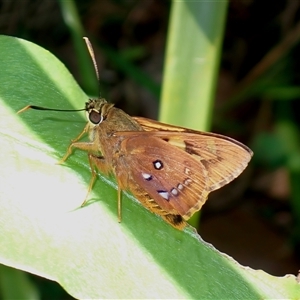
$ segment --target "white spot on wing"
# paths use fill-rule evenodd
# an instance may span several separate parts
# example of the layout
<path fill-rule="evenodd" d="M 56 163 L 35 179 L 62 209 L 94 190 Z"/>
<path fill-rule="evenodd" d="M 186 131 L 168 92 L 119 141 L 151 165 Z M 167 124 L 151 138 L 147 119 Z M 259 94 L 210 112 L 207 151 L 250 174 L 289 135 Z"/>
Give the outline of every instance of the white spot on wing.
<path fill-rule="evenodd" d="M 171 193 L 175 196 L 177 196 L 179 194 L 177 189 L 176 188 L 172 188 L 171 191 Z"/>
<path fill-rule="evenodd" d="M 153 164 L 155 168 L 155 169 L 160 170 L 163 166 L 162 162 L 158 160 L 157 160 L 153 162 Z"/>
<path fill-rule="evenodd" d="M 183 185 L 182 184 L 178 184 L 177 187 L 178 190 L 182 190 L 183 189 Z"/>
<path fill-rule="evenodd" d="M 152 178 L 151 174 L 146 173 L 142 173 L 143 178 L 148 181 L 152 179 Z"/>
<path fill-rule="evenodd" d="M 184 174 L 190 175 L 190 169 L 186 167 L 184 171 L 186 173 Z"/>
<path fill-rule="evenodd" d="M 192 181 L 191 179 L 186 179 L 184 182 L 185 185 L 188 185 L 193 182 Z"/>
<path fill-rule="evenodd" d="M 158 191 L 159 195 L 164 198 L 164 199 L 169 200 L 169 193 L 166 191 Z"/>

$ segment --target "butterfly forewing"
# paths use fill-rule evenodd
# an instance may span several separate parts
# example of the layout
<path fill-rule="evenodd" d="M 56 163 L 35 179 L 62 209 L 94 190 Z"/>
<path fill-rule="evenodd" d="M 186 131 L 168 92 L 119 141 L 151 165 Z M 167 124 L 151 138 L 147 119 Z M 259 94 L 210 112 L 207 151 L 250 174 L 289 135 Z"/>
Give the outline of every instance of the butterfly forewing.
<path fill-rule="evenodd" d="M 208 173 L 208 185 L 209 191 L 215 190 L 230 182 L 238 176 L 246 167 L 252 156 L 252 152 L 246 147 L 242 147 L 240 143 L 235 143 L 235 141 L 224 136 L 218 135 L 204 135 L 189 133 L 181 133 L 180 136 L 176 133 L 156 132 L 158 133 L 154 133 L 162 138 L 169 137 L 169 143 L 177 147 L 180 147 L 188 153 L 195 159 L 204 165 Z M 182 141 L 179 144 L 178 140 Z"/>
<path fill-rule="evenodd" d="M 147 192 L 163 210 L 169 213 L 180 215 L 188 219 L 195 210 L 199 210 L 206 200 L 208 193 L 208 180 L 206 168 L 202 163 L 192 159 L 188 153 L 176 147 L 170 147 L 169 143 L 163 140 L 147 134 L 146 136 L 136 133 L 131 133 L 127 132 L 126 138 L 122 143 L 121 150 L 127 153 L 124 159 L 130 164 L 129 177 Z"/>
<path fill-rule="evenodd" d="M 141 117 L 131 117 L 136 121 L 142 126 L 145 131 L 166 131 L 181 132 L 185 132 L 190 129 L 188 129 L 183 127 L 175 126 L 168 124 L 167 124 L 150 119 Z M 193 132 L 197 132 L 199 131 L 195 131 Z M 189 130 L 192 131 L 194 130 Z"/>
<path fill-rule="evenodd" d="M 135 117 L 134 119 L 142 126 L 145 131 L 151 131 L 157 137 L 167 140 L 174 146 L 178 147 L 192 155 L 197 160 L 202 162 L 205 166 L 208 172 L 210 191 L 216 190 L 230 182 L 242 173 L 242 172 L 246 167 L 252 156 L 253 152 L 245 145 L 229 137 L 218 134 L 193 130 L 162 123 L 145 118 Z"/>

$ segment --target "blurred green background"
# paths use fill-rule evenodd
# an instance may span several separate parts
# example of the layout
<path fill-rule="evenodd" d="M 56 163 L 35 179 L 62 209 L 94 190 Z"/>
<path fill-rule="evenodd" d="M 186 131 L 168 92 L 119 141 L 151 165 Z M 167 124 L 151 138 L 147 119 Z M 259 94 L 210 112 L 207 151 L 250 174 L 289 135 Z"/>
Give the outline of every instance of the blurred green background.
<path fill-rule="evenodd" d="M 203 209 L 198 230 L 203 239 L 234 258 L 243 265 L 263 270 L 273 275 L 283 276 L 288 273 L 297 274 L 299 268 L 300 228 L 300 187 L 299 99 L 300 95 L 299 76 L 300 1 L 281 0 L 270 3 L 266 1 L 246 1 L 231 1 L 228 5 L 224 38 L 213 106 L 210 131 L 231 136 L 251 147 L 255 154 L 249 168 L 233 183 L 212 194 Z M 64 62 L 86 93 L 95 96 L 101 95 L 130 114 L 158 119 L 164 65 L 170 13 L 172 2 L 159 0 L 140 0 L 136 1 L 114 0 L 62 1 L 0 0 L 0 34 L 15 36 L 31 41 L 47 49 Z M 58 284 L 30 275 L 30 282 L 37 286 L 42 299 L 72 299 Z M 93 44 L 100 74 L 100 85 L 95 79 L 90 59 L 80 43 L 83 35 L 88 36 Z M 3 266 L 0 270 L 1 290 L 5 290 L 5 275 L 10 272 Z M 196 86 L 199 82 L 189 83 Z"/>

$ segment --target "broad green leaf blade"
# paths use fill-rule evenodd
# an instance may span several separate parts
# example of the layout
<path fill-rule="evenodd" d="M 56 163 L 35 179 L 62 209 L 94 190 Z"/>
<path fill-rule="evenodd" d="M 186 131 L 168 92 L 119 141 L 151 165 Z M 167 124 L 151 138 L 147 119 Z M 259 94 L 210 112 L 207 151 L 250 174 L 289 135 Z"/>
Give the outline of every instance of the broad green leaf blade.
<path fill-rule="evenodd" d="M 227 1 L 173 1 L 172 5 L 168 35 L 168 42 L 165 58 L 162 97 L 160 113 L 160 120 L 169 123 L 198 130 L 209 130 L 211 123 L 211 117 L 215 95 L 215 89 L 218 76 L 220 55 L 228 3 Z"/>
<path fill-rule="evenodd" d="M 0 265 L 0 299 L 26 299 L 37 300 L 41 298 L 36 287 L 32 283 L 29 278 L 28 273 L 23 272 L 19 270 Z"/>
<path fill-rule="evenodd" d="M 61 63 L 47 51 L 29 42 L 11 37 L 0 36 L 0 69 L 7 72 L 0 72 L 0 99 L 1 103 L 0 118 L 1 161 L 0 218 L 0 263 L 58 281 L 75 298 L 168 298 L 221 299 L 294 298 L 300 293 L 295 277 L 278 278 L 243 267 L 227 256 L 222 254 L 206 243 L 190 228 L 182 232 L 176 230 L 148 211 L 130 197 L 123 196 L 122 224 L 117 223 L 116 191 L 114 182 L 100 177 L 89 198 L 89 204 L 83 208 L 79 207 L 85 196 L 90 175 L 86 154 L 76 151 L 66 165 L 55 165 L 56 161 L 62 156 L 70 140 L 82 130 L 84 122 L 81 114 L 28 111 L 18 116 L 15 112 L 29 103 L 58 108 L 82 107 L 87 98 Z"/>

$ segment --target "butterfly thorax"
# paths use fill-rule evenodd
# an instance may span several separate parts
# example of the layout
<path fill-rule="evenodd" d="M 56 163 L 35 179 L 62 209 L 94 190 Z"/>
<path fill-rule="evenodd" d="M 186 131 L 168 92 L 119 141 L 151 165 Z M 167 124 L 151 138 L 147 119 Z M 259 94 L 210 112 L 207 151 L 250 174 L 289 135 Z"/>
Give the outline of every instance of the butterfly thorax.
<path fill-rule="evenodd" d="M 108 167 L 108 173 L 115 173 L 117 165 L 121 163 L 120 158 L 120 154 L 121 144 L 125 137 L 122 136 L 121 132 L 128 132 L 143 131 L 143 128 L 133 119 L 123 111 L 117 108 L 112 104 L 107 102 L 104 98 L 99 99 L 91 99 L 86 104 L 86 111 L 88 120 L 89 122 L 88 127 L 89 138 L 93 144 L 97 145 L 97 155 L 105 157 Z"/>

